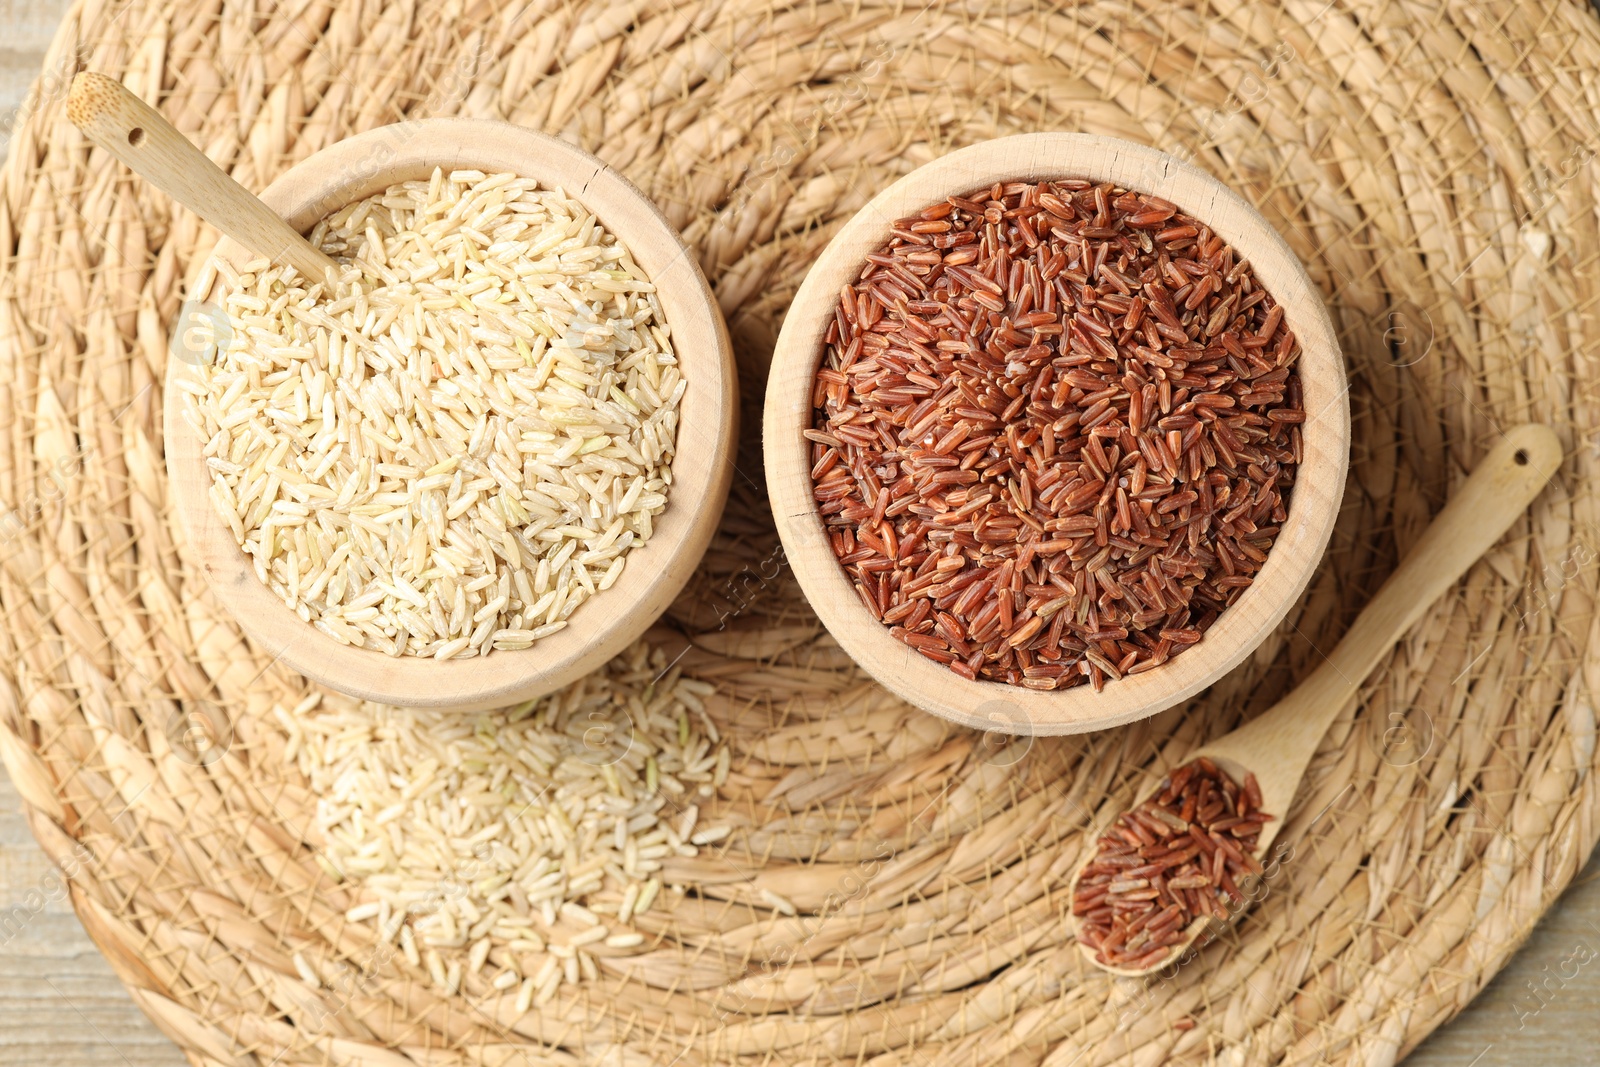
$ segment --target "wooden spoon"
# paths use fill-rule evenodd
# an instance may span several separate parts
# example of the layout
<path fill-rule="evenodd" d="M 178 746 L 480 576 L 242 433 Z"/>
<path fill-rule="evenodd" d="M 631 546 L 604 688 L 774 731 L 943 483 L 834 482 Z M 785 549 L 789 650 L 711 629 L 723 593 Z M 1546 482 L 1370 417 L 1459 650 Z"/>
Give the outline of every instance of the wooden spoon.
<path fill-rule="evenodd" d="M 1534 499 L 1561 463 L 1561 449 L 1556 434 L 1546 426 L 1528 423 L 1509 431 L 1469 476 L 1321 665 L 1270 710 L 1235 730 L 1190 752 L 1183 763 L 1205 756 L 1240 783 L 1253 770 L 1262 793 L 1262 810 L 1276 817 L 1261 828 L 1255 855 L 1263 858 L 1279 831 L 1309 762 L 1331 722 L 1350 701 L 1369 672 L 1425 610 L 1501 537 Z M 1139 978 L 1165 967 L 1185 952 L 1213 921 L 1207 917 L 1196 917 L 1160 964 L 1137 970 L 1099 963 L 1092 948 L 1079 941 L 1080 950 L 1097 966 L 1117 975 Z M 1084 868 L 1095 858 L 1092 851 L 1073 875 L 1070 890 L 1074 895 Z M 1236 918 L 1244 909 L 1237 905 L 1229 917 Z"/>
<path fill-rule="evenodd" d="M 67 117 L 94 143 L 109 152 L 136 173 L 236 241 L 242 247 L 277 264 L 291 266 L 309 280 L 319 280 L 338 266 L 241 185 L 233 180 L 157 112 L 115 80 L 99 73 L 83 72 L 74 77 L 66 102 Z"/>

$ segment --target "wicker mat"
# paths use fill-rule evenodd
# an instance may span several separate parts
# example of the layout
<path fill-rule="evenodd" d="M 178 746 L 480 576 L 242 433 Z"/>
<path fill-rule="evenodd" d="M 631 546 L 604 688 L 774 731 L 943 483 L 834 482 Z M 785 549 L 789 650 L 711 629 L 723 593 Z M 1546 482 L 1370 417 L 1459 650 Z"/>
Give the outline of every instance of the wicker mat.
<path fill-rule="evenodd" d="M 68 17 L 13 141 L 0 204 L 0 607 L 0 748 L 44 847 L 71 875 L 75 909 L 143 1009 L 199 1064 L 820 1064 L 1391 1063 L 1464 1006 L 1513 952 L 1595 845 L 1596 506 L 1600 254 L 1594 160 L 1600 140 L 1600 22 L 1577 2 L 1364 0 L 1092 0 L 1060 10 L 1022 0 L 954 4 L 633 0 L 84 1 Z M 64 83 L 84 67 L 119 74 L 249 188 L 347 134 L 425 114 L 491 115 L 556 133 L 600 154 L 660 203 L 699 255 L 737 338 L 747 429 L 734 496 L 709 560 L 665 621 L 696 640 L 677 668 L 717 687 L 704 703 L 732 752 L 730 774 L 702 815 L 734 828 L 725 840 L 672 862 L 643 946 L 522 1014 L 509 993 L 472 979 L 452 994 L 345 914 L 359 897 L 319 865 L 313 794 L 286 755 L 281 713 L 309 691 L 242 638 L 190 569 L 166 499 L 158 407 L 169 323 L 215 235 L 77 136 L 61 115 Z M 872 192 L 952 147 L 1008 132 L 1073 128 L 1141 140 L 1194 159 L 1255 200 L 1301 255 L 1329 301 L 1351 369 L 1355 445 L 1349 489 L 1329 556 L 1304 603 L 1249 663 L 1189 706 L 1095 736 L 1011 741 L 942 725 L 867 683 L 818 627 L 776 553 L 756 448 L 764 370 L 778 324 L 810 257 Z M 1064 882 L 1102 805 L 1121 805 L 1192 746 L 1265 708 L 1315 664 L 1499 431 L 1529 418 L 1559 426 L 1569 457 L 1553 488 L 1399 646 L 1329 733 L 1287 823 L 1294 855 L 1244 923 L 1174 975 L 1148 983 L 1113 981 L 1083 963 L 1068 933 Z M 197 713 L 221 727 L 223 758 L 188 759 L 181 732 Z"/>

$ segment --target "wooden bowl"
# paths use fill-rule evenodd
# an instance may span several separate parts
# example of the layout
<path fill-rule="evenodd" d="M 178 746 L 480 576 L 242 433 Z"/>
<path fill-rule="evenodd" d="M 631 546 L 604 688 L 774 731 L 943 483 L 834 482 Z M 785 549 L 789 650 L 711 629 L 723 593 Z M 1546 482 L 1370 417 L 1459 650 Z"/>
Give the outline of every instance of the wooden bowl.
<path fill-rule="evenodd" d="M 638 637 L 660 616 L 697 566 L 719 521 L 732 476 L 737 427 L 736 372 L 724 319 L 693 254 L 654 205 L 634 186 L 594 157 L 560 140 L 509 124 L 468 119 L 433 119 L 370 130 L 318 152 L 281 175 L 260 197 L 302 233 L 333 211 L 399 181 L 426 179 L 436 166 L 514 173 L 562 188 L 584 204 L 626 247 L 658 290 L 686 382 L 667 504 L 646 544 L 633 550 L 616 585 L 592 598 L 573 615 L 571 626 L 524 649 L 444 661 L 412 656 L 397 657 L 340 643 L 299 618 L 263 584 L 207 496 L 210 478 L 201 453 L 203 443 L 183 415 L 177 379 L 196 370 L 179 357 L 168 360 L 164 421 L 167 467 L 185 535 L 216 596 L 250 637 L 287 666 L 328 687 L 363 698 L 403 706 L 491 707 L 545 694 L 595 669 Z M 237 265 L 254 257 L 226 238 L 213 254 Z"/>
<path fill-rule="evenodd" d="M 769 497 L 787 558 L 812 606 L 841 647 L 887 688 L 922 708 L 963 725 L 1007 733 L 1050 735 L 1091 731 L 1144 718 L 1198 693 L 1241 662 L 1276 626 L 1306 587 L 1328 543 L 1342 494 L 1348 461 L 1349 419 L 1344 365 L 1333 328 L 1319 294 L 1291 249 L 1253 207 L 1210 175 L 1147 146 L 1095 135 L 1048 133 L 1006 137 L 956 151 L 910 173 L 877 195 L 837 233 L 807 275 L 788 312 L 774 352 L 764 405 L 764 448 Z M 1156 669 L 1107 682 L 1100 693 L 1085 685 L 1045 693 L 991 681 L 969 681 L 914 651 L 868 613 L 831 549 L 813 494 L 807 442 L 801 433 L 811 425 L 811 391 L 841 287 L 854 282 L 867 254 L 885 242 L 891 222 L 945 199 L 1002 181 L 1071 177 L 1102 181 L 1165 198 L 1209 226 L 1254 266 L 1255 275 L 1280 304 L 1303 349 L 1299 362 L 1305 408 L 1304 461 L 1297 473 L 1286 522 L 1253 585 L 1217 619 L 1201 641 Z"/>

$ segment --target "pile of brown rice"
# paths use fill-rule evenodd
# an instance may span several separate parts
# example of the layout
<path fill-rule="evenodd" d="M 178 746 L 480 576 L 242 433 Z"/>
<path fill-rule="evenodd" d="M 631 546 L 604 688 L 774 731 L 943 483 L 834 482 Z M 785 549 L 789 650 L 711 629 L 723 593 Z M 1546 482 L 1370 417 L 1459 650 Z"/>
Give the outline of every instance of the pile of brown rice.
<path fill-rule="evenodd" d="M 1252 585 L 1288 513 L 1288 499 L 1303 449 L 1298 343 L 1278 304 L 1220 235 L 1163 199 L 1102 183 L 1065 179 L 995 184 L 898 220 L 852 284 L 843 287 L 814 384 L 810 455 L 813 493 L 834 550 L 864 607 L 898 639 L 959 675 L 1048 691 L 1153 670 L 1188 648 Z"/>
<path fill-rule="evenodd" d="M 316 825 L 324 841 L 318 858 L 329 875 L 356 886 L 361 901 L 346 918 L 374 927 L 378 941 L 427 971 L 437 988 L 450 993 L 478 983 L 498 991 L 517 987 L 519 1012 L 550 999 L 562 984 L 596 978 L 598 958 L 648 951 L 653 943 L 631 920 L 653 908 L 664 891 L 663 863 L 725 839 L 730 829 L 701 823 L 700 807 L 729 776 L 729 754 L 701 702 L 715 687 L 680 675 L 661 652 L 640 642 L 595 673 L 550 696 L 505 709 L 477 713 L 400 709 L 324 694 L 275 713 L 288 737 L 285 758 L 297 767 L 317 799 Z M 302 959 L 301 974 L 315 984 L 322 978 Z"/>
<path fill-rule="evenodd" d="M 1261 810 L 1263 800 L 1255 775 L 1247 772 L 1242 785 L 1206 756 L 1183 764 L 1163 779 L 1157 792 L 1119 818 L 1098 840 L 1095 856 L 1082 870 L 1074 887 L 1072 912 L 1080 921 L 1078 938 L 1102 964 L 1141 971 L 1163 964 L 1190 939 L 1189 928 L 1196 916 L 1228 922 L 1246 902 L 1251 879 L 1264 874 L 1256 854 L 1261 829 L 1275 817 Z"/>
<path fill-rule="evenodd" d="M 619 579 L 630 550 L 648 540 L 668 497 L 680 399 L 685 389 L 658 298 L 625 249 L 575 199 L 512 175 L 435 171 L 430 181 L 401 182 L 318 223 L 311 240 L 349 265 L 331 292 L 263 259 L 223 274 L 229 340 L 200 375 L 180 381 L 213 478 L 211 499 L 266 584 L 299 616 L 341 642 L 386 652 L 447 658 L 522 648 L 565 627 L 578 606 Z"/>

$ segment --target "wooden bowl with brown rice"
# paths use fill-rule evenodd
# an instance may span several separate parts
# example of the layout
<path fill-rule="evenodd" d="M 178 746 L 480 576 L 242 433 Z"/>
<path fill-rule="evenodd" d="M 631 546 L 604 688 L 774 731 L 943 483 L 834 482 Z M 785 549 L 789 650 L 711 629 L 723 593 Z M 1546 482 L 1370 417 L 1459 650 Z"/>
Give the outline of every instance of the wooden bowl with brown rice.
<path fill-rule="evenodd" d="M 620 175 L 566 142 L 506 123 L 436 118 L 370 130 L 315 154 L 284 173 L 260 197 L 299 230 L 361 265 L 330 292 L 271 268 L 225 238 L 218 244 L 174 330 L 164 401 L 165 458 L 189 553 L 243 631 L 282 664 L 338 691 L 391 705 L 472 708 L 505 705 L 547 693 L 599 667 L 656 621 L 699 563 L 718 521 L 731 480 L 737 427 L 736 374 L 724 320 L 695 258 L 656 207 Z"/>
<path fill-rule="evenodd" d="M 1043 133 L 1002 138 L 961 149 L 913 171 L 874 197 L 831 239 L 794 298 L 776 346 L 766 392 L 763 434 L 769 496 L 788 560 L 811 604 L 842 648 L 880 682 L 917 706 L 964 725 L 1004 734 L 1064 734 L 1110 727 L 1148 716 L 1194 695 L 1236 666 L 1277 626 L 1306 587 L 1329 541 L 1344 484 L 1350 435 L 1343 359 L 1322 299 L 1288 244 L 1248 202 L 1207 173 L 1145 145 L 1089 134 Z"/>

